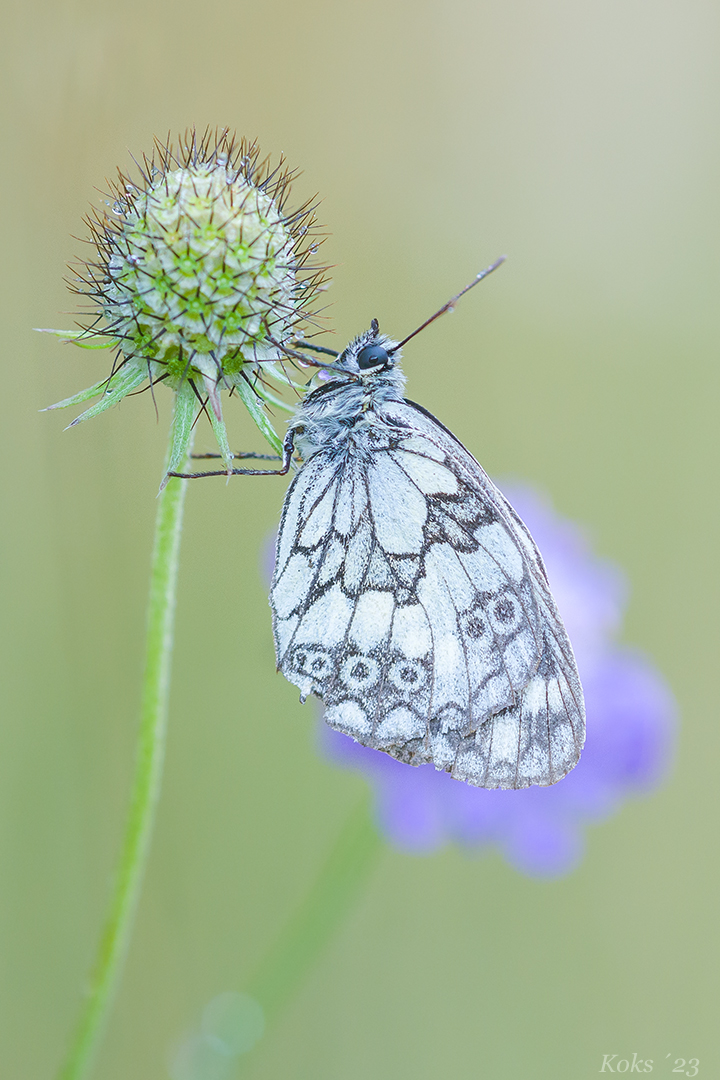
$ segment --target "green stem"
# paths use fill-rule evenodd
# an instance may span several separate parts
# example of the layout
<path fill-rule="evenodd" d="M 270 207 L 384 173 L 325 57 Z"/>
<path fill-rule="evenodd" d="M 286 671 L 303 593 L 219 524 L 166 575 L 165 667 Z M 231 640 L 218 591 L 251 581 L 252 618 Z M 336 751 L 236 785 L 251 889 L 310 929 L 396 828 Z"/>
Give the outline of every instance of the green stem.
<path fill-rule="evenodd" d="M 59 1080 L 78 1080 L 86 1074 L 109 1012 L 130 940 L 150 844 L 162 777 L 167 721 L 176 592 L 183 508 L 187 480 L 171 478 L 159 495 L 148 607 L 146 657 L 136 764 L 130 808 L 113 896 L 90 981 L 88 993 L 69 1053 L 59 1074 Z"/>
<path fill-rule="evenodd" d="M 346 821 L 335 844 L 308 893 L 247 988 L 262 1006 L 269 1022 L 276 1019 L 359 896 L 374 870 L 383 847 L 383 842 L 363 800 Z"/>

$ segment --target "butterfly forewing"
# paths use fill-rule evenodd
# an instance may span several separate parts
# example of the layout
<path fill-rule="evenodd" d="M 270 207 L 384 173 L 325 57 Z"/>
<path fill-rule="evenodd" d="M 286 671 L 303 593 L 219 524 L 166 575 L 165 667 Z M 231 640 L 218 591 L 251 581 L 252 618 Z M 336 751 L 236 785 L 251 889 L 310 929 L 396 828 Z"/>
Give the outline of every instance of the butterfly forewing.
<path fill-rule="evenodd" d="M 281 521 L 271 599 L 279 670 L 306 695 L 314 693 L 326 703 L 325 721 L 363 743 L 413 764 L 429 762 L 461 779 L 484 787 L 518 787 L 556 782 L 576 763 L 585 736 L 582 696 L 570 645 L 548 588 L 544 568 L 529 533 L 471 455 L 437 420 L 411 402 L 386 401 L 344 446 L 321 449 L 308 459 L 288 491 Z"/>

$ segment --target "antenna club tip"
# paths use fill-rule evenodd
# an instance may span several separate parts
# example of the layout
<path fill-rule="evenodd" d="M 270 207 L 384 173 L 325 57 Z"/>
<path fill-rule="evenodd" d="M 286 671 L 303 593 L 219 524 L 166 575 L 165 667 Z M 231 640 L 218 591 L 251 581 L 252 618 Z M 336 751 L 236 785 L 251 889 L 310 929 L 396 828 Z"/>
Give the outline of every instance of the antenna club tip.
<path fill-rule="evenodd" d="M 500 256 L 486 268 L 480 271 L 477 277 L 479 279 L 487 275 L 495 270 L 506 261 L 507 255 L 504 254 Z"/>

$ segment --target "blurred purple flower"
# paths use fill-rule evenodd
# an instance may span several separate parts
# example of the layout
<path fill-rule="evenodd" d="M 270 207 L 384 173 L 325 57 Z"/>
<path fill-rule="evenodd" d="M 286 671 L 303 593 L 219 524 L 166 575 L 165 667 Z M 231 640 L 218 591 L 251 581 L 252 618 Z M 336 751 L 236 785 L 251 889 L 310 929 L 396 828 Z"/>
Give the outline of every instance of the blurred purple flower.
<path fill-rule="evenodd" d="M 364 773 L 373 787 L 378 825 L 390 843 L 404 851 L 423 855 L 453 841 L 468 847 L 495 845 L 513 867 L 529 875 L 548 878 L 568 872 L 581 860 L 583 845 L 582 825 L 607 818 L 630 795 L 646 792 L 661 779 L 670 757 L 676 705 L 662 676 L 638 650 L 616 643 L 615 636 L 621 627 L 627 592 L 625 580 L 618 568 L 594 556 L 579 526 L 560 517 L 529 487 L 517 487 L 506 492 L 533 535 L 544 557 L 551 586 L 575 650 L 587 704 L 587 741 L 579 764 L 567 777 L 552 787 L 514 791 L 473 788 L 430 766 L 410 767 L 379 751 L 369 749 L 322 724 L 321 744 L 326 755 L 336 762 Z"/>

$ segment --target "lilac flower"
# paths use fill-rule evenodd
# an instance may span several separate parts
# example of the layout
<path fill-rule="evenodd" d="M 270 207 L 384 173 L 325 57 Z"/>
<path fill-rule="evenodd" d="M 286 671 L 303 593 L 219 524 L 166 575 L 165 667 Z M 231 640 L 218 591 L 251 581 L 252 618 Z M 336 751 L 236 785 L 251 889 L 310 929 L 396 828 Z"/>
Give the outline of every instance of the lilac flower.
<path fill-rule="evenodd" d="M 616 811 L 626 797 L 648 791 L 662 779 L 671 751 L 675 711 L 674 699 L 661 675 L 639 651 L 614 640 L 621 626 L 626 596 L 626 581 L 618 568 L 594 556 L 579 526 L 561 518 L 530 488 L 518 487 L 506 493 L 532 533 L 545 559 L 550 583 L 573 645 L 587 701 L 587 741 L 579 765 L 565 778 L 553 787 L 513 791 L 472 788 L 429 766 L 411 767 L 322 725 L 321 744 L 326 755 L 339 764 L 363 772 L 372 784 L 378 826 L 395 848 L 422 855 L 453 841 L 471 849 L 494 844 L 513 867 L 532 876 L 549 877 L 569 872 L 580 860 L 583 848 L 583 824 L 602 820 Z"/>

